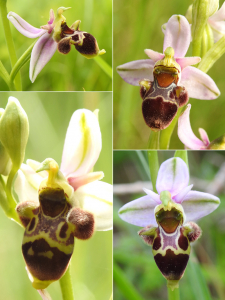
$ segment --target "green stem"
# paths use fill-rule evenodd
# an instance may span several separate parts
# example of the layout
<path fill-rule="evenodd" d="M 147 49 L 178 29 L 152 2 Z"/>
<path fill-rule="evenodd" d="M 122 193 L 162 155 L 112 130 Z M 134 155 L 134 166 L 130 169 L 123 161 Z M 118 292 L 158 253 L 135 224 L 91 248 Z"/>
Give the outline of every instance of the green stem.
<path fill-rule="evenodd" d="M 32 50 L 36 42 L 36 40 L 22 55 L 18 60 L 14 66 L 10 74 L 10 80 L 12 83 L 15 77 L 19 71 L 23 66 L 30 58 Z"/>
<path fill-rule="evenodd" d="M 156 151 L 148 151 L 148 155 L 149 165 L 151 179 L 153 187 L 153 191 L 157 193 L 156 186 L 156 182 L 158 174 L 159 167 L 158 156 L 158 152 Z"/>
<path fill-rule="evenodd" d="M 175 288 L 172 292 L 172 289 L 169 287 L 167 287 L 168 291 L 168 300 L 178 300 L 180 299 L 179 292 L 179 288 Z"/>
<path fill-rule="evenodd" d="M 2 77 L 2 78 L 6 83 L 8 85 L 9 89 L 14 91 L 15 89 L 15 88 L 14 84 L 10 82 L 10 76 L 4 66 L 0 60 L 0 77 Z"/>
<path fill-rule="evenodd" d="M 112 78 L 112 69 L 100 56 L 96 56 L 94 59 L 95 61 L 106 74 L 111 78 Z"/>
<path fill-rule="evenodd" d="M 10 27 L 8 18 L 7 17 L 7 6 L 6 8 L 7 1 L 5 0 L 0 0 L 0 7 L 3 25 L 6 41 L 10 58 L 12 68 L 13 68 L 17 61 L 17 58 L 13 40 Z M 18 74 L 15 79 L 15 86 L 18 91 L 22 90 L 21 78 L 20 74 Z"/>
<path fill-rule="evenodd" d="M 201 70 L 206 73 L 208 72 L 208 71 L 213 65 L 225 52 L 225 36 L 223 36 L 223 37 L 219 39 L 219 41 L 214 44 L 201 61 L 198 67 Z"/>
<path fill-rule="evenodd" d="M 174 155 L 174 157 L 179 157 L 184 160 L 184 161 L 187 165 L 188 167 L 188 159 L 187 150 L 177 150 Z"/>
<path fill-rule="evenodd" d="M 160 131 L 154 132 L 155 131 L 151 131 L 149 138 L 148 145 L 148 149 L 160 149 L 159 147 Z"/>
<path fill-rule="evenodd" d="M 161 131 L 160 138 L 160 149 L 169 149 L 170 141 L 171 137 L 179 117 L 185 107 L 185 106 L 179 108 L 177 113 L 170 125 L 165 129 Z"/>
<path fill-rule="evenodd" d="M 201 57 L 205 57 L 203 56 L 207 53 L 208 49 L 208 38 L 206 30 L 206 28 L 203 33 L 202 40 L 201 55 Z"/>
<path fill-rule="evenodd" d="M 61 289 L 62 295 L 63 300 L 74 300 L 74 296 L 73 293 L 71 277 L 70 270 L 70 264 L 66 272 L 63 276 L 59 281 Z"/>
<path fill-rule="evenodd" d="M 123 294 L 125 299 L 134 300 L 144 300 L 139 294 L 132 284 L 128 281 L 127 277 L 124 273 L 114 261 L 113 266 L 113 276 L 114 280 L 119 288 Z"/>

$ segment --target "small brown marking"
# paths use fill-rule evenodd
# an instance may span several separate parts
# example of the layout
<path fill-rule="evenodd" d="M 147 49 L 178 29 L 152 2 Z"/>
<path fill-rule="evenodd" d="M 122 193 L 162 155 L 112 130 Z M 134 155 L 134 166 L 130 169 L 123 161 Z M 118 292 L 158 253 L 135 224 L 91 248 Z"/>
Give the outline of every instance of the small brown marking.
<path fill-rule="evenodd" d="M 66 222 L 62 227 L 59 234 L 59 237 L 64 238 L 66 238 L 66 233 L 68 229 L 68 225 Z"/>
<path fill-rule="evenodd" d="M 178 244 L 181 249 L 185 251 L 188 249 L 189 243 L 187 237 L 183 235 L 183 230 L 181 227 L 180 232 L 180 236 L 178 240 Z"/>
<path fill-rule="evenodd" d="M 35 218 L 32 218 L 32 219 L 29 226 L 28 231 L 32 231 L 35 225 Z"/>

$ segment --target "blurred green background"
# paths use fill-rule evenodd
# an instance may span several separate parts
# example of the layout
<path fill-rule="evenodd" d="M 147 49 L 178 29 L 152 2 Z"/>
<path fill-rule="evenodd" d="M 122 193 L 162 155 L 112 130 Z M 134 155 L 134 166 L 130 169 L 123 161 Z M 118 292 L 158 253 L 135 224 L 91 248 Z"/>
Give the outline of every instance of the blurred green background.
<path fill-rule="evenodd" d="M 52 8 L 56 14 L 57 8 L 63 6 L 72 8 L 64 13 L 68 27 L 77 20 L 81 20 L 80 30 L 91 33 L 97 40 L 100 49 L 105 49 L 107 53 L 100 57 L 112 67 L 112 0 L 101 1 L 87 0 L 82 1 L 66 0 L 61 1 L 59 0 L 52 1 L 41 0 L 36 2 L 23 0 L 19 1 L 13 0 L 8 0 L 7 4 L 8 8 L 8 12 L 12 11 L 18 14 L 29 23 L 35 27 L 39 28 L 47 23 L 49 19 L 49 11 Z M 28 91 L 82 91 L 83 89 L 87 91 L 112 91 L 112 81 L 93 59 L 87 59 L 72 47 L 70 53 L 66 55 L 61 54 L 57 51 L 39 74 L 34 83 L 32 84 L 29 78 L 29 62 L 21 69 L 23 90 Z M 14 26 L 10 23 L 14 43 L 18 58 L 22 55 L 27 48 L 34 42 L 34 39 L 30 39 L 24 36 L 16 30 Z M 2 33 L 0 37 L 0 59 L 8 72 L 11 70 L 10 62 L 3 29 L 2 22 L 0 22 L 0 32 Z M 0 90 L 7 91 L 8 87 L 0 77 Z"/>
<path fill-rule="evenodd" d="M 144 49 L 152 49 L 162 53 L 164 36 L 161 29 L 162 25 L 167 22 L 172 15 L 177 14 L 185 15 L 187 8 L 194 2 L 190 0 L 186 1 L 174 0 L 169 1 L 163 0 L 157 2 L 153 0 L 142 0 L 126 1 L 114 0 L 114 23 L 113 27 L 114 39 L 114 58 L 113 62 L 114 74 L 114 149 L 147 149 L 150 132 L 150 128 L 145 123 L 142 114 L 142 100 L 139 94 L 139 87 L 132 86 L 123 81 L 116 71 L 117 66 L 131 61 L 149 58 L 144 52 Z M 225 54 L 216 63 L 208 73 L 216 83 L 221 92 L 221 96 L 217 99 L 211 101 L 191 99 L 192 108 L 190 114 L 192 128 L 195 134 L 199 137 L 198 130 L 199 127 L 206 130 L 211 141 L 224 134 L 225 130 L 224 114 L 225 108 L 225 87 L 224 82 Z M 173 134 L 170 149 L 183 149 L 183 145 L 180 141 L 177 135 L 177 126 Z M 191 48 L 190 48 L 186 56 L 191 56 Z M 224 2 L 220 0 L 220 6 Z"/>
<path fill-rule="evenodd" d="M 74 111 L 80 108 L 86 108 L 92 110 L 99 109 L 99 120 L 102 136 L 102 150 L 98 160 L 94 168 L 95 171 L 103 171 L 105 175 L 103 181 L 112 184 L 112 92 L 103 92 L 59 93 L 2 92 L 0 96 L 0 107 L 5 107 L 9 96 L 13 96 L 17 98 L 25 110 L 28 116 L 30 128 L 30 133 L 26 151 L 26 159 L 30 158 L 38 161 L 42 161 L 48 157 L 55 159 L 60 165 L 66 131 L 71 117 Z M 72 275 L 72 281 L 75 299 L 84 300 L 106 300 L 110 298 L 112 290 L 112 231 L 104 231 L 94 233 L 94 237 L 87 241 L 75 240 L 75 249 L 72 259 L 71 267 Z M 0 299 L 15 300 L 41 300 L 40 296 L 32 286 L 30 281 L 27 275 L 21 249 L 23 233 L 23 229 L 14 222 L 8 219 L 0 208 L 0 235 L 1 243 L 0 252 L 1 256 L 0 265 L 0 280 L 1 292 Z M 59 283 L 55 282 L 47 288 L 53 299 L 58 300 L 62 299 Z"/>
<path fill-rule="evenodd" d="M 188 265 L 184 275 L 180 282 L 180 294 L 181 300 L 225 300 L 225 275 L 224 271 L 225 267 L 225 187 L 225 153 L 213 151 L 189 151 L 188 154 L 190 174 L 190 184 L 194 184 L 193 190 L 207 192 L 215 195 L 219 197 L 221 201 L 220 206 L 211 214 L 197 221 L 203 232 L 201 238 L 192 245 L 192 250 Z M 114 250 L 114 262 L 122 271 L 123 275 L 138 292 L 140 296 L 140 298 L 124 296 L 114 279 L 114 299 L 121 300 L 140 299 L 163 300 L 167 300 L 167 294 L 166 281 L 158 269 L 153 258 L 151 247 L 144 243 L 137 233 L 141 228 L 127 223 L 121 220 L 118 215 L 118 210 L 126 203 L 145 195 L 144 191 L 137 191 L 132 193 L 131 190 L 134 186 L 122 186 L 122 184 L 130 184 L 140 182 L 147 181 L 144 186 L 150 189 L 150 178 L 147 157 L 147 152 L 135 151 L 114 151 Z M 159 151 L 159 164 L 174 155 L 174 151 Z"/>

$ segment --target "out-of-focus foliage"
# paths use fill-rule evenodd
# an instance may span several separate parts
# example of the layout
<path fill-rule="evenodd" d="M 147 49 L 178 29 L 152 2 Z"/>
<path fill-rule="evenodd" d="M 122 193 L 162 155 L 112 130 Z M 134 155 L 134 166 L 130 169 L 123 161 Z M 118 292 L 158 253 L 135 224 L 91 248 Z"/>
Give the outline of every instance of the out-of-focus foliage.
<path fill-rule="evenodd" d="M 180 282 L 180 292 L 181 300 L 220 300 L 225 300 L 225 276 L 224 272 L 225 264 L 225 259 L 224 255 L 225 251 L 225 232 L 224 228 L 225 212 L 225 174 L 218 175 L 220 170 L 225 167 L 225 153 L 215 151 L 211 152 L 189 151 L 188 154 L 190 173 L 191 177 L 190 184 L 194 184 L 193 190 L 197 190 L 212 193 L 220 198 L 221 203 L 217 210 L 197 222 L 202 229 L 203 233 L 201 238 L 192 246 L 192 251 L 188 265 L 184 275 Z M 137 290 L 143 299 L 159 300 L 163 300 L 167 299 L 166 281 L 158 269 L 153 258 L 151 247 L 146 246 L 137 234 L 139 227 L 129 224 L 121 220 L 118 215 L 119 208 L 124 204 L 139 197 L 144 196 L 144 192 L 133 194 L 129 194 L 129 187 L 128 191 L 122 195 L 115 194 L 114 199 L 114 260 L 122 270 L 127 278 Z M 114 151 L 114 184 L 131 183 L 139 181 L 149 181 L 150 177 L 149 172 L 146 172 L 148 168 L 147 153 L 143 151 L 144 166 L 140 161 L 136 151 Z M 159 151 L 159 160 L 160 163 L 174 155 L 174 151 Z M 118 286 L 114 282 L 114 298 L 118 300 L 129 299 L 122 295 Z"/>
<path fill-rule="evenodd" d="M 48 157 L 53 157 L 60 165 L 66 131 L 71 117 L 75 110 L 81 108 L 86 108 L 92 110 L 99 109 L 99 121 L 102 134 L 102 151 L 94 169 L 96 171 L 104 171 L 105 176 L 103 180 L 108 183 L 112 183 L 112 104 L 111 93 L 84 92 L 78 93 L 36 93 L 32 92 L 22 93 L 17 92 L 11 93 L 6 92 L 0 94 L 0 107 L 5 107 L 9 96 L 13 96 L 17 98 L 25 110 L 28 116 L 30 127 L 30 133 L 27 146 L 25 159 L 29 158 L 41 161 Z M 72 258 L 71 269 L 74 292 L 75 299 L 86 300 L 102 300 L 109 299 L 111 294 L 112 280 L 112 231 L 107 231 L 103 232 L 96 232 L 91 240 L 85 241 L 75 240 L 75 250 Z M 23 234 L 24 230 L 15 223 L 7 218 L 0 208 L 0 235 L 1 245 L 0 249 L 1 257 L 0 263 L 1 299 L 14 300 L 40 300 L 40 296 L 32 286 L 25 269 L 25 265 L 21 250 Z M 48 290 L 54 300 L 61 300 L 62 298 L 59 283 L 55 282 L 49 286 Z"/>
<path fill-rule="evenodd" d="M 135 60 L 148 59 L 148 56 L 144 53 L 144 49 L 152 49 L 162 53 L 164 35 L 160 27 L 167 22 L 172 15 L 176 14 L 185 15 L 186 11 L 193 1 L 187 1 L 173 0 L 169 2 L 165 0 L 156 3 L 155 1 L 136 0 L 131 3 L 127 1 L 114 0 L 114 26 L 113 30 L 114 36 L 114 61 L 113 59 L 114 69 L 114 149 L 147 149 L 150 132 L 150 128 L 145 123 L 142 114 L 142 100 L 139 94 L 139 87 L 132 86 L 123 81 L 116 71 L 116 66 Z M 216 83 L 221 92 L 220 98 L 211 101 L 191 99 L 192 108 L 190 115 L 192 128 L 195 134 L 199 137 L 198 128 L 204 128 L 207 132 L 211 141 L 224 134 L 225 130 L 224 114 L 225 108 L 225 91 L 224 78 L 225 56 L 222 56 L 216 63 L 208 73 Z M 170 149 L 184 149 L 183 145 L 180 141 L 177 135 L 177 126 L 172 136 Z M 191 56 L 191 46 L 186 56 Z M 220 1 L 220 5 L 225 1 Z"/>
<path fill-rule="evenodd" d="M 89 0 L 79 1 L 67 0 L 59 1 L 61 0 L 49 1 L 41 0 L 36 2 L 23 0 L 19 1 L 14 0 L 10 0 L 7 5 L 8 11 L 12 11 L 16 13 L 32 25 L 38 28 L 43 25 L 47 24 L 49 17 L 49 11 L 52 8 L 56 14 L 57 8 L 63 6 L 72 8 L 64 12 L 68 26 L 70 26 L 77 20 L 81 20 L 80 30 L 91 33 L 97 40 L 100 49 L 105 49 L 107 53 L 100 57 L 107 62 L 111 67 L 112 63 L 112 0 L 100 1 Z M 40 73 L 34 83 L 32 84 L 29 78 L 29 62 L 25 64 L 21 70 L 23 90 L 28 91 L 112 91 L 112 81 L 97 64 L 93 59 L 87 59 L 72 47 L 71 52 L 66 55 L 61 54 L 57 51 Z M 14 26 L 10 23 L 11 30 L 18 58 L 24 53 L 24 51 L 35 41 L 24 36 L 16 30 Z M 0 59 L 8 72 L 11 70 L 10 61 L 3 31 L 2 21 L 0 23 L 0 32 L 2 33 L 0 37 Z M 8 90 L 7 86 L 0 77 L 0 90 Z"/>

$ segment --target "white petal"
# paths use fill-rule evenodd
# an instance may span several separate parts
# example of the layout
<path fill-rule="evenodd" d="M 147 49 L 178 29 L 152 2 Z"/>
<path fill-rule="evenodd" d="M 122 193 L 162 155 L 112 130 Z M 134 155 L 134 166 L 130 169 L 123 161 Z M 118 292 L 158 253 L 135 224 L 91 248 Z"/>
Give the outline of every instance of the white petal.
<path fill-rule="evenodd" d="M 213 195 L 206 193 L 195 191 L 190 191 L 185 197 L 182 203 L 183 208 L 186 216 L 186 222 L 193 221 L 194 221 L 203 217 L 209 214 L 217 208 L 220 203 L 220 202 L 219 198 Z"/>
<path fill-rule="evenodd" d="M 212 20 L 216 22 L 223 21 L 225 20 L 225 2 L 224 2 L 219 10 L 213 15 L 209 18 L 209 21 Z"/>
<path fill-rule="evenodd" d="M 20 33 L 29 38 L 35 38 L 39 37 L 45 33 L 47 31 L 39 28 L 36 28 L 31 25 L 28 23 L 18 15 L 17 14 L 13 12 L 9 12 L 7 16 L 7 17 L 10 21 Z"/>
<path fill-rule="evenodd" d="M 43 36 L 41 36 L 34 46 L 32 50 L 31 56 L 29 73 L 30 79 L 33 83 L 39 73 L 52 57 L 55 52 L 57 48 L 57 43 L 53 40 L 52 35 L 51 35 L 46 32 Z"/>
<path fill-rule="evenodd" d="M 163 51 L 164 52 L 167 47 L 171 47 L 173 48 L 175 53 L 174 57 L 184 57 L 189 47 L 191 39 L 191 33 L 190 26 L 187 20 L 184 16 L 178 15 L 173 15 L 169 20 L 166 26 L 166 28 L 164 40 Z"/>
<path fill-rule="evenodd" d="M 139 84 L 140 80 L 147 79 L 151 81 L 153 80 L 153 70 L 155 62 L 153 60 L 149 59 L 144 59 L 146 60 L 139 60 L 126 63 L 117 67 L 117 71 L 118 73 L 124 81 L 130 84 L 135 86 L 139 86 Z"/>
<path fill-rule="evenodd" d="M 41 183 L 43 179 L 44 178 L 37 173 L 29 166 L 25 164 L 22 164 L 20 168 L 23 173 L 24 174 L 26 179 L 30 186 L 31 186 L 36 190 L 38 190 Z"/>
<path fill-rule="evenodd" d="M 183 114 L 179 117 L 178 122 L 178 136 L 181 141 L 184 145 L 190 149 L 194 150 L 198 150 L 205 149 L 205 145 L 201 140 L 196 137 L 192 130 L 190 122 L 190 112 L 191 106 L 192 105 L 188 104 L 186 109 Z"/>
<path fill-rule="evenodd" d="M 70 121 L 69 126 L 67 130 L 63 151 L 61 167 L 60 169 L 66 177 L 71 176 L 77 177 L 89 173 L 95 164 L 99 156 L 102 146 L 101 133 L 99 125 L 98 120 L 95 114 L 89 110 L 85 109 L 80 109 L 75 111 Z"/>
<path fill-rule="evenodd" d="M 174 157 L 167 160 L 162 163 L 159 169 L 158 175 L 157 177 L 156 188 L 159 194 L 163 191 L 168 191 L 170 192 L 172 196 L 176 195 L 185 188 L 187 187 L 189 180 L 189 173 L 188 168 L 186 164 L 181 158 L 177 157 L 177 158 Z"/>
<path fill-rule="evenodd" d="M 113 202 L 112 204 L 113 194 L 112 185 L 101 181 L 90 183 L 79 188 L 74 192 L 74 197 L 79 203 L 79 207 L 90 212 L 94 214 L 95 220 L 95 230 L 99 231 L 103 231 L 112 229 L 113 223 Z"/>
<path fill-rule="evenodd" d="M 18 199 L 20 202 L 25 201 L 34 201 L 38 202 L 38 191 L 34 186 L 30 185 L 26 178 L 24 174 L 21 170 L 19 170 L 15 181 L 14 184 L 14 189 L 18 197 Z"/>
<path fill-rule="evenodd" d="M 156 221 L 155 218 L 154 210 L 158 203 L 154 200 L 148 195 L 147 195 L 132 201 L 124 205 L 119 211 L 119 215 L 121 219 L 131 224 L 138 226 L 144 227 L 148 225 L 158 226 Z"/>
<path fill-rule="evenodd" d="M 189 97 L 197 99 L 210 100 L 215 99 L 220 95 L 220 91 L 211 77 L 195 67 L 189 66 L 182 71 L 180 85 L 184 85 L 188 92 L 189 96 Z"/>

